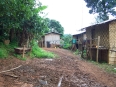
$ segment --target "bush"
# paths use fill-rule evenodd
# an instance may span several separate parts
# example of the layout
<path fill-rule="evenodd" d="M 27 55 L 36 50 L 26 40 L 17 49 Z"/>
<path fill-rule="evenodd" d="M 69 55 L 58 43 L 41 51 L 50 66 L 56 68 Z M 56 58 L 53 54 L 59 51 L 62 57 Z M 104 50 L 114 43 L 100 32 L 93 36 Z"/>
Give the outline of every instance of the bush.
<path fill-rule="evenodd" d="M 72 44 L 71 42 L 72 40 L 72 35 L 68 34 L 65 34 L 62 39 L 64 40 L 64 43 L 63 48 L 66 49 L 70 49 Z"/>
<path fill-rule="evenodd" d="M 66 49 L 70 49 L 71 48 L 71 44 L 64 44 L 63 48 Z"/>
<path fill-rule="evenodd" d="M 44 58 L 54 58 L 55 56 L 53 53 L 49 52 L 47 52 L 39 47 L 35 41 L 32 47 L 31 57 Z"/>
<path fill-rule="evenodd" d="M 3 44 L 5 43 L 0 42 L 0 59 L 3 59 L 8 57 L 8 54 L 9 56 L 11 52 L 14 52 L 14 47 L 17 47 L 17 42 L 13 42 L 8 45 Z"/>
<path fill-rule="evenodd" d="M 0 45 L 0 59 L 3 59 L 7 57 L 8 56 L 8 52 L 5 45 L 1 42 Z"/>
<path fill-rule="evenodd" d="M 8 53 L 6 49 L 2 48 L 0 48 L 0 59 L 3 59 L 8 57 Z"/>

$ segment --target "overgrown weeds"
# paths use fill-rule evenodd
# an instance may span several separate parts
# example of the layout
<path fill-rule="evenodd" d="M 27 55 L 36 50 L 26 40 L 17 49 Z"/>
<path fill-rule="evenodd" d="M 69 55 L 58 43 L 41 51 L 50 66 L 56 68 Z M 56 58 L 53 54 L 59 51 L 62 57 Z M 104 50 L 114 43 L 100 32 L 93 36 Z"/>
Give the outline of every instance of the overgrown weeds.
<path fill-rule="evenodd" d="M 13 51 L 14 53 L 14 47 L 17 47 L 17 42 L 13 42 L 8 45 L 5 45 L 5 44 L 1 42 L 0 45 L 0 59 L 3 59 L 8 58 L 9 54 L 10 56 Z"/>
<path fill-rule="evenodd" d="M 30 54 L 30 55 L 33 59 L 34 57 L 39 58 L 54 58 L 55 56 L 56 55 L 50 52 L 48 52 L 39 47 L 36 42 L 33 42 L 32 50 Z"/>
<path fill-rule="evenodd" d="M 88 61 L 90 62 L 95 65 L 96 65 L 101 68 L 105 70 L 107 72 L 116 74 L 116 65 L 111 65 L 107 63 L 98 63 L 94 61 Z"/>
<path fill-rule="evenodd" d="M 80 52 L 78 49 L 73 53 L 76 55 L 77 55 L 81 54 L 81 50 Z"/>
<path fill-rule="evenodd" d="M 0 59 L 4 59 L 8 57 L 9 53 L 8 47 L 9 48 L 8 46 L 3 44 L 4 43 L 0 43 Z"/>

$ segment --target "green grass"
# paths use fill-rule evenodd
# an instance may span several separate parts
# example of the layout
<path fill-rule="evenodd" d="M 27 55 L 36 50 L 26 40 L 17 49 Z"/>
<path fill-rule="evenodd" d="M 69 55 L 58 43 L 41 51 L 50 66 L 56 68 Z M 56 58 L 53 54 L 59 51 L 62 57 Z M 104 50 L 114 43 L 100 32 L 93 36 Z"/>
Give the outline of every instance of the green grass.
<path fill-rule="evenodd" d="M 116 68 L 116 65 L 111 65 L 107 63 L 98 63 L 94 61 L 88 61 L 90 62 L 95 65 L 96 65 L 104 70 L 109 73 L 113 73 L 116 74 L 116 69 L 113 68 Z"/>
<path fill-rule="evenodd" d="M 27 59 L 25 56 L 23 59 L 22 55 L 18 54 L 14 54 L 15 57 L 21 60 L 26 61 Z"/>
<path fill-rule="evenodd" d="M 1 47 L 0 50 L 0 59 L 3 59 L 8 57 L 8 51 L 5 49 Z"/>
<path fill-rule="evenodd" d="M 9 51 L 7 50 L 7 46 L 6 46 L 2 43 L 0 43 L 0 59 L 4 59 L 8 57 Z"/>
<path fill-rule="evenodd" d="M 66 42 L 63 46 L 64 49 L 70 49 L 71 48 L 71 44 L 67 43 Z"/>
<path fill-rule="evenodd" d="M 80 52 L 78 49 L 73 53 L 76 55 L 81 54 L 81 50 Z"/>
<path fill-rule="evenodd" d="M 15 42 L 10 43 L 9 45 L 5 45 L 4 43 L 0 42 L 0 59 L 1 59 L 9 58 L 7 57 L 12 55 L 10 54 L 14 52 L 14 47 L 17 47 L 17 43 Z"/>
<path fill-rule="evenodd" d="M 33 43 L 35 44 L 32 46 L 32 50 L 30 54 L 30 55 L 33 59 L 34 57 L 39 58 L 54 58 L 55 56 L 56 55 L 50 52 L 48 52 L 44 50 L 37 45 L 37 43 Z"/>
<path fill-rule="evenodd" d="M 22 58 L 22 55 L 15 54 L 14 52 L 14 48 L 17 47 L 18 47 L 17 42 L 13 42 L 8 45 L 3 44 L 5 43 L 0 43 L 0 59 L 4 59 L 9 57 L 10 56 L 14 56 L 22 60 L 26 60 L 26 58 Z M 48 52 L 39 47 L 35 41 L 34 41 L 32 45 L 32 51 L 28 54 L 33 58 L 54 58 L 56 55 L 50 52 Z M 25 56 L 28 56 L 26 53 Z"/>

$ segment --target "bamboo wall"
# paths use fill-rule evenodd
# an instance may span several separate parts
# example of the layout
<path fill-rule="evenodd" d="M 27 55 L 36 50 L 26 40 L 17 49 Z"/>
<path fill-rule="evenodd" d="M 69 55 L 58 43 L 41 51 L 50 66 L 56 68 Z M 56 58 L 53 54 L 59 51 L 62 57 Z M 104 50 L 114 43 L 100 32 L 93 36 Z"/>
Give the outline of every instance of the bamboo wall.
<path fill-rule="evenodd" d="M 87 39 L 93 39 L 98 38 L 99 35 L 100 37 L 100 46 L 105 46 L 103 47 L 109 48 L 109 25 L 107 24 L 103 24 L 101 25 L 100 25 L 96 26 L 98 25 L 91 27 L 89 27 L 86 29 Z M 93 40 L 92 43 L 93 44 L 97 45 L 97 40 Z M 91 31 L 94 30 L 94 32 Z M 92 38 L 92 36 L 93 36 L 93 37 Z"/>
<path fill-rule="evenodd" d="M 109 39 L 110 49 L 112 49 L 116 50 L 116 21 L 112 21 L 114 22 L 110 22 L 109 27 Z M 109 51 L 109 64 L 116 64 L 116 52 Z"/>
<path fill-rule="evenodd" d="M 105 46 L 103 47 L 109 48 L 109 24 L 101 24 L 103 25 L 96 26 L 95 29 L 95 38 L 99 38 L 97 37 L 100 36 L 100 46 Z M 97 39 L 96 42 L 97 44 Z"/>
<path fill-rule="evenodd" d="M 109 48 L 109 24 L 105 23 L 107 24 L 96 25 L 89 27 L 86 29 L 87 39 L 88 40 L 93 39 L 95 40 L 92 40 L 92 45 L 97 46 L 98 41 L 99 40 L 94 38 L 98 38 L 99 35 L 100 37 L 100 45 L 98 46 L 102 46 L 106 48 Z M 108 62 L 108 51 L 104 50 L 100 51 L 99 49 L 99 59 L 98 57 L 99 62 L 104 62 L 102 61 L 107 62 Z M 94 61 L 96 58 L 95 53 L 93 53 L 98 51 L 94 51 L 96 50 L 94 48 L 93 51 L 91 51 L 92 54 L 90 55 L 93 55 L 92 58 Z M 104 55 L 105 54 L 107 55 Z"/>

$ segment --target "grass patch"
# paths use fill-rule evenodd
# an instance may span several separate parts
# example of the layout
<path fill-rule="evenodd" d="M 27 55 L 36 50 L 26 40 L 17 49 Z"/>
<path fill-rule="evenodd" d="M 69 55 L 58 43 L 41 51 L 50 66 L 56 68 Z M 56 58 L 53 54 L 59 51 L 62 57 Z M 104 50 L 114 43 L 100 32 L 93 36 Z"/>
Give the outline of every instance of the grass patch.
<path fill-rule="evenodd" d="M 104 70 L 109 73 L 113 73 L 116 74 L 116 68 L 115 70 L 116 66 L 116 65 L 111 65 L 107 63 L 98 63 L 94 61 L 88 61 L 90 62 L 95 65 L 96 65 Z"/>
<path fill-rule="evenodd" d="M 77 55 L 81 54 L 81 50 L 80 52 L 78 49 L 73 53 L 76 55 Z"/>
<path fill-rule="evenodd" d="M 27 58 L 25 56 L 23 59 L 22 55 L 18 54 L 14 54 L 15 57 L 21 60 L 26 61 Z"/>
<path fill-rule="evenodd" d="M 7 58 L 9 53 L 7 49 L 7 45 L 6 47 L 3 43 L 0 43 L 0 59 L 4 59 Z"/>
<path fill-rule="evenodd" d="M 34 57 L 39 58 L 54 58 L 55 56 L 56 55 L 50 52 L 48 52 L 39 47 L 35 41 L 32 47 L 32 53 L 31 51 L 30 55 L 33 59 Z"/>
<path fill-rule="evenodd" d="M 14 47 L 17 47 L 17 42 L 13 42 L 8 45 L 3 44 L 5 43 L 0 42 L 0 59 L 4 59 L 9 57 L 7 56 L 11 56 L 11 55 L 14 51 Z"/>
<path fill-rule="evenodd" d="M 0 59 L 4 59 L 8 57 L 8 51 L 5 49 L 4 48 L 0 48 Z"/>

